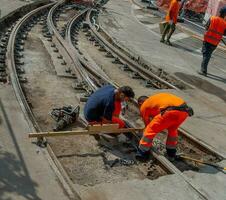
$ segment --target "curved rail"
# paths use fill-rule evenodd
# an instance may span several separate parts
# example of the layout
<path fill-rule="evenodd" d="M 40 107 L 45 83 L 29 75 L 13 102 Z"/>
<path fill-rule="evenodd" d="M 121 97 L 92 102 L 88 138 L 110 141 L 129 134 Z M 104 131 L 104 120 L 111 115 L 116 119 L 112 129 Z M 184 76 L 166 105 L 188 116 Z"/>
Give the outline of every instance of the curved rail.
<path fill-rule="evenodd" d="M 13 86 L 16 96 L 25 115 L 29 123 L 30 128 L 35 131 L 40 130 L 40 129 L 29 106 L 20 84 L 16 69 L 16 66 L 14 58 L 14 48 L 16 41 L 16 37 L 18 33 L 20 28 L 34 15 L 43 10 L 48 8 L 53 5 L 55 4 L 53 3 L 46 5 L 36 9 L 27 14 L 22 18 L 19 21 L 14 27 L 10 36 L 7 48 L 6 59 L 7 65 L 9 69 L 11 82 Z"/>
<path fill-rule="evenodd" d="M 76 56 L 81 63 L 86 69 L 89 73 L 100 85 L 109 83 L 116 86 L 118 85 L 112 81 L 105 73 L 101 73 L 100 71 L 95 70 L 95 68 L 81 56 L 80 56 L 78 52 L 75 48 L 72 41 L 72 34 L 73 30 L 72 30 L 75 24 L 79 18 L 83 17 L 90 9 L 91 8 L 88 8 L 86 9 L 77 15 L 73 17 L 70 21 L 67 26 L 66 35 L 65 39 L 69 44 L 70 48 L 75 52 Z"/>
<path fill-rule="evenodd" d="M 50 33 L 52 33 L 52 36 L 55 36 L 56 40 L 64 51 L 65 51 L 71 60 L 74 68 L 77 73 L 78 79 L 81 81 L 85 80 L 93 91 L 94 91 L 98 88 L 97 87 L 93 80 L 89 77 L 87 73 L 83 68 L 81 64 L 76 58 L 76 56 L 74 52 L 69 46 L 68 44 L 59 33 L 57 30 L 56 26 L 54 25 L 53 18 L 54 12 L 56 12 L 57 8 L 61 6 L 65 3 L 65 0 L 61 0 L 54 6 L 53 6 L 48 15 L 47 20 L 48 25 Z"/>
<path fill-rule="evenodd" d="M 94 9 L 90 9 L 87 15 L 86 19 L 89 25 L 91 30 L 98 42 L 104 46 L 111 52 L 128 64 L 128 66 L 132 68 L 132 70 L 133 70 L 139 73 L 141 77 L 142 77 L 149 80 L 150 79 L 154 79 L 156 80 L 167 87 L 167 88 L 179 90 L 179 88 L 164 80 L 159 77 L 150 71 L 142 67 L 141 67 L 134 61 L 129 57 L 123 53 L 121 52 L 116 48 L 109 42 L 99 33 L 98 32 L 95 27 L 92 23 L 90 17 L 91 19 L 91 15 L 93 11 L 94 13 Z"/>
<path fill-rule="evenodd" d="M 56 3 L 50 3 L 50 4 L 40 7 L 30 12 L 23 17 L 18 22 L 14 27 L 10 36 L 7 48 L 6 59 L 7 65 L 9 70 L 10 78 L 16 97 L 20 105 L 22 111 L 28 123 L 29 127 L 32 132 L 40 132 L 42 131 L 37 122 L 32 111 L 29 106 L 23 91 L 20 84 L 16 69 L 16 67 L 14 55 L 14 50 L 16 42 L 16 39 L 21 27 L 35 15 L 44 10 L 47 9 L 55 4 Z M 49 144 L 47 142 L 47 151 L 46 156 L 47 154 L 51 157 L 48 157 L 49 163 L 55 172 L 57 177 L 58 177 L 63 187 L 67 193 L 70 197 L 71 198 L 75 198 L 80 199 L 80 198 L 75 190 L 74 191 L 73 185 L 70 181 L 70 180 L 61 164 L 58 160 Z"/>

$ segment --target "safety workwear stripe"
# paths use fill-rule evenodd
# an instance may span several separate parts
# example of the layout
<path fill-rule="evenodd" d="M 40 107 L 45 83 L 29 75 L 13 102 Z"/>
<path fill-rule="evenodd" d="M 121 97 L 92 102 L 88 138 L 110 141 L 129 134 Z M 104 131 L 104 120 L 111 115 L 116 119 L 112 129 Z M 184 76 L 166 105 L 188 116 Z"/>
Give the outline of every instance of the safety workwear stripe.
<path fill-rule="evenodd" d="M 152 143 L 153 139 L 148 138 L 145 136 L 143 136 L 141 140 L 144 142 L 148 143 Z"/>
<path fill-rule="evenodd" d="M 140 150 L 145 151 L 149 151 L 151 147 L 148 147 L 144 145 L 140 144 L 139 146 Z"/>
<path fill-rule="evenodd" d="M 212 32 L 221 36 L 223 36 L 223 33 L 217 31 L 213 29 L 209 29 L 208 32 Z"/>
<path fill-rule="evenodd" d="M 168 142 L 177 142 L 178 141 L 178 137 L 176 136 L 177 137 L 168 136 L 167 141 Z"/>
<path fill-rule="evenodd" d="M 166 146 L 167 149 L 176 149 L 176 145 L 172 145 L 168 144 Z"/>
<path fill-rule="evenodd" d="M 207 35 L 204 36 L 207 37 L 218 42 L 222 39 L 220 37 L 219 39 L 214 37 L 207 34 Z"/>

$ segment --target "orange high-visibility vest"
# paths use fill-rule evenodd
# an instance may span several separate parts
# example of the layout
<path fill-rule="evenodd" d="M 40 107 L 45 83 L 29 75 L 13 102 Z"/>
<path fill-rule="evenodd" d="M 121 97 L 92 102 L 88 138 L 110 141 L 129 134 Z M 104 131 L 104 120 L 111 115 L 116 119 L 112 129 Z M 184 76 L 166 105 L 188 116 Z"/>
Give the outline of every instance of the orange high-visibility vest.
<path fill-rule="evenodd" d="M 161 110 L 170 106 L 179 106 L 185 103 L 186 102 L 182 99 L 181 98 L 169 93 L 160 93 L 149 97 L 142 105 L 140 109 L 141 116 L 143 119 L 146 126 L 150 121 L 150 117 L 153 117 L 159 114 L 160 114 Z"/>
<path fill-rule="evenodd" d="M 170 20 L 174 20 L 173 21 L 176 25 L 177 21 L 178 15 L 180 7 L 180 5 L 178 1 L 176 0 L 172 0 L 170 4 L 170 6 L 168 12 L 166 16 L 166 19 L 165 19 L 168 23 Z"/>
<path fill-rule="evenodd" d="M 208 29 L 204 35 L 204 41 L 205 41 L 213 45 L 217 46 L 220 42 L 223 36 L 226 29 L 226 22 L 223 18 L 216 16 L 212 16 L 210 19 L 210 25 Z"/>

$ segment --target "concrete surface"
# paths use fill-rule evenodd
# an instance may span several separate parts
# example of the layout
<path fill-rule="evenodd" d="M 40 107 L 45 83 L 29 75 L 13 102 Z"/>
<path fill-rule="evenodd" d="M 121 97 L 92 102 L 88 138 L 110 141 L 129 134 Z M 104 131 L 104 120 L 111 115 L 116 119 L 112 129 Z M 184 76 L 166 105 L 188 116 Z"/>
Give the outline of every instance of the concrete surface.
<path fill-rule="evenodd" d="M 49 157 L 45 150 L 39 149 L 38 147 L 31 143 L 26 134 L 31 131 L 18 103 L 11 85 L 0 85 L 0 95 L 2 103 L 0 107 L 0 179 L 0 200 L 48 200 L 53 199 L 64 200 L 68 199 L 61 186 L 53 170 L 50 165 Z"/>
<path fill-rule="evenodd" d="M 195 39 L 191 36 L 178 30 L 174 33 L 172 40 L 175 46 L 171 47 L 159 42 L 160 38 L 159 29 L 157 25 L 162 19 L 159 18 L 149 13 L 145 13 L 137 6 L 132 4 L 130 0 L 111 0 L 104 6 L 106 10 L 99 15 L 99 22 L 104 29 L 118 42 L 132 52 L 143 58 L 143 59 L 159 68 L 163 69 L 170 73 L 175 75 L 194 88 L 182 92 L 172 91 L 185 99 L 195 109 L 195 116 L 188 120 L 181 126 L 196 137 L 215 148 L 224 155 L 226 154 L 226 110 L 224 109 L 226 105 L 226 85 L 225 62 L 226 58 L 225 53 L 218 50 L 215 52 L 207 71 L 213 75 L 209 77 L 204 77 L 197 74 L 197 70 L 199 70 L 202 58 L 201 51 L 202 41 Z"/>
<path fill-rule="evenodd" d="M 0 6 L 1 4 L 0 9 L 1 11 L 0 18 L 3 18 L 7 16 L 8 14 L 21 7 L 32 2 L 35 2 L 35 0 L 31 1 L 32 0 L 28 1 L 30 0 L 27 1 L 17 0 L 0 0 Z"/>

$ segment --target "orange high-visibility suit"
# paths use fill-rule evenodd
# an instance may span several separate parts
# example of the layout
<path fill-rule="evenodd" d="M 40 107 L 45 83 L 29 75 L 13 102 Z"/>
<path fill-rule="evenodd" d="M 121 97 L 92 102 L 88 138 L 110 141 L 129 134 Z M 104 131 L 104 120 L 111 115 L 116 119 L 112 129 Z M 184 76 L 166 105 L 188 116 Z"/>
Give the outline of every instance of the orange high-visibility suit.
<path fill-rule="evenodd" d="M 166 148 L 171 149 L 176 149 L 178 138 L 178 134 L 177 129 L 188 116 L 188 113 L 186 112 L 175 110 L 170 110 L 163 113 L 165 114 L 161 114 L 161 111 L 166 108 L 172 106 L 180 106 L 185 104 L 184 100 L 172 94 L 166 93 L 160 93 L 150 97 L 146 100 L 145 100 L 140 109 L 141 116 L 143 119 L 146 126 L 143 135 L 142 139 L 140 140 L 139 147 L 142 151 L 148 151 L 152 147 L 152 143 L 153 139 L 156 135 L 158 133 L 166 129 L 168 130 L 168 135 L 166 143 Z M 151 120 L 150 122 L 150 118 L 154 118 Z"/>
<path fill-rule="evenodd" d="M 178 13 L 179 15 L 180 3 L 176 0 L 172 0 L 170 4 L 170 6 L 168 12 L 166 16 L 166 19 L 164 19 L 168 22 L 170 22 L 170 20 L 174 20 L 173 21 L 175 25 L 177 23 Z"/>
<path fill-rule="evenodd" d="M 226 29 L 226 22 L 223 18 L 216 16 L 212 16 L 210 19 L 210 24 L 207 31 L 205 33 L 204 37 L 204 41 L 209 43 L 215 46 L 217 46 L 220 42 L 222 38 L 225 33 Z"/>

